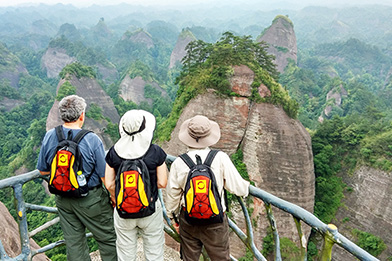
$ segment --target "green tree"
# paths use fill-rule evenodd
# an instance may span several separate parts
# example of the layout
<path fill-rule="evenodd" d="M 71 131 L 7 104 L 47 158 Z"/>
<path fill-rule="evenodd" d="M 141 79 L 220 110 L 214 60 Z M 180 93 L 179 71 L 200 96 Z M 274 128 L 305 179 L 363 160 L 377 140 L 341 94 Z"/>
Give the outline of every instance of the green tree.
<path fill-rule="evenodd" d="M 73 86 L 69 81 L 65 81 L 64 84 L 61 85 L 58 91 L 58 93 L 56 97 L 56 100 L 60 101 L 65 97 L 71 95 L 76 94 L 76 87 Z"/>
<path fill-rule="evenodd" d="M 102 114 L 102 108 L 97 105 L 98 104 L 92 103 L 91 103 L 88 108 L 86 114 L 87 117 L 96 120 L 100 120 L 104 118 Z"/>

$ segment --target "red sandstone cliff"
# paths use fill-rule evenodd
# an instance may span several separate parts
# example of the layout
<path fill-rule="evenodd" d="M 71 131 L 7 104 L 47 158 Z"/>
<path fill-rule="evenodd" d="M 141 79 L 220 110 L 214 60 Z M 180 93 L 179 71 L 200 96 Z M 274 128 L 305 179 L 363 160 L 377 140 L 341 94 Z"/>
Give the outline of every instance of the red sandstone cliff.
<path fill-rule="evenodd" d="M 0 239 L 7 255 L 13 258 L 17 256 L 21 253 L 21 247 L 19 230 L 18 225 L 14 218 L 11 215 L 8 210 L 2 202 L 0 202 L 0 218 L 1 222 L 0 231 Z M 39 254 L 33 257 L 33 261 L 42 261 L 49 260 L 45 254 Z M 30 239 L 30 244 L 33 249 L 38 249 L 40 248 L 34 240 Z"/>

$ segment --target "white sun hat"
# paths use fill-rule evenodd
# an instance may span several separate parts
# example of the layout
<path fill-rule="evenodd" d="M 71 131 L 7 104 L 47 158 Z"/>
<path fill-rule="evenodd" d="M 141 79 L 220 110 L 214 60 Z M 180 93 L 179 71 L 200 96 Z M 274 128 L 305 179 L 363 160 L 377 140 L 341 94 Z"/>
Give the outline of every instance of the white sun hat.
<path fill-rule="evenodd" d="M 115 151 L 121 158 L 128 159 L 134 159 L 142 157 L 146 153 L 149 148 L 151 144 L 156 124 L 155 116 L 148 112 L 143 110 L 130 110 L 125 113 L 122 117 L 119 124 L 119 132 L 121 137 L 114 146 Z"/>

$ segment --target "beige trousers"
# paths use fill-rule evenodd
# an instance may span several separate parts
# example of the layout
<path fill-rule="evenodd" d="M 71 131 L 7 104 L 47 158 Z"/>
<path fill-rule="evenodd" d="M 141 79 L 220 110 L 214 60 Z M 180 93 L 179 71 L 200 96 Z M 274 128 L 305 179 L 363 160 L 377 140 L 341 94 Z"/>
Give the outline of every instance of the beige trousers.
<path fill-rule="evenodd" d="M 152 260 L 157 261 L 163 260 L 165 239 L 164 236 L 164 226 L 162 208 L 159 198 L 156 202 L 156 211 L 151 215 L 146 217 L 133 219 L 124 219 L 119 216 L 116 210 L 114 212 L 114 225 L 117 236 L 116 246 L 118 259 L 120 261 L 129 261 L 136 260 L 137 254 L 137 240 L 139 236 L 143 239 L 143 248 L 145 260 L 152 261 Z"/>

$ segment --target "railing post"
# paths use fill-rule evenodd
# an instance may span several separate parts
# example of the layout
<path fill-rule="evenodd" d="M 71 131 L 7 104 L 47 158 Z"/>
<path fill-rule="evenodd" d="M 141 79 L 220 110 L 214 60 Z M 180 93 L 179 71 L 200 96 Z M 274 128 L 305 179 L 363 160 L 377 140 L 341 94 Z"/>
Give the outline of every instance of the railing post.
<path fill-rule="evenodd" d="M 21 243 L 21 253 L 20 257 L 24 260 L 31 260 L 32 257 L 31 252 L 30 243 L 28 233 L 28 227 L 26 213 L 26 208 L 23 196 L 22 183 L 18 183 L 13 186 L 15 201 L 15 202 L 17 213 L 17 218 L 19 226 L 19 230 Z"/>
<path fill-rule="evenodd" d="M 301 255 L 301 260 L 307 261 L 307 254 L 306 250 L 307 246 L 307 241 L 302 231 L 301 226 L 301 220 L 294 216 L 293 217 L 295 222 L 299 237 L 300 241 Z"/>
<path fill-rule="evenodd" d="M 275 244 L 275 250 L 274 248 L 275 256 L 275 261 L 280 261 L 282 260 L 281 256 L 280 243 L 280 238 L 277 229 L 276 222 L 273 215 L 272 208 L 270 203 L 264 201 L 264 203 L 266 210 L 267 218 L 268 218 L 273 235 Z"/>
<path fill-rule="evenodd" d="M 321 254 L 321 260 L 324 261 L 330 261 L 332 258 L 332 248 L 335 243 L 334 239 L 333 238 L 333 233 L 335 233 L 337 232 L 337 228 L 336 226 L 332 224 L 328 224 L 328 229 L 324 235 L 324 241 L 323 248 Z"/>

